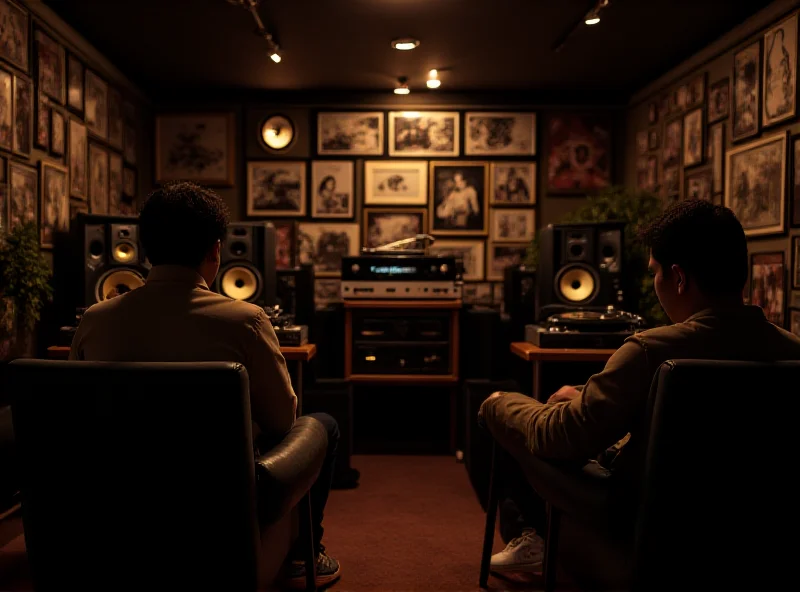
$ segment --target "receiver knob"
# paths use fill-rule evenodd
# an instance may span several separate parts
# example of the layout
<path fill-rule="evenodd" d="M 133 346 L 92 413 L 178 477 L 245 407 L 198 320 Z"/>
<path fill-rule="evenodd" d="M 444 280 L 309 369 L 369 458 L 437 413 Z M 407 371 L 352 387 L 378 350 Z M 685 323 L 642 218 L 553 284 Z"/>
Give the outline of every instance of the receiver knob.
<path fill-rule="evenodd" d="M 446 274 L 448 270 L 448 265 L 446 264 L 442 264 L 440 268 L 440 272 L 443 274 Z"/>
<path fill-rule="evenodd" d="M 358 273 L 360 269 L 360 266 L 356 263 L 354 263 L 351 267 L 352 272 L 354 273 Z"/>

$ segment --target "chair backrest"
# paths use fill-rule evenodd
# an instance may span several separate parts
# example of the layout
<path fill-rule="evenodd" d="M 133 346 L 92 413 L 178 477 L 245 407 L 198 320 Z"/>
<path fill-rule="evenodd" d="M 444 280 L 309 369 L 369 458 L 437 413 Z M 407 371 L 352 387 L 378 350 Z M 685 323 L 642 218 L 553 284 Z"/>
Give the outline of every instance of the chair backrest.
<path fill-rule="evenodd" d="M 648 411 L 652 416 L 646 460 L 634 560 L 634 590 L 731 589 L 781 589 L 767 582 L 780 582 L 781 571 L 793 568 L 793 547 L 782 540 L 794 533 L 798 513 L 796 490 L 793 486 L 800 401 L 800 361 L 768 363 L 691 360 L 676 360 L 663 363 L 654 379 Z"/>
<path fill-rule="evenodd" d="M 242 365 L 231 363 L 122 363 L 18 360 L 7 369 L 19 462 L 25 538 L 36 589 L 256 589 L 258 538 L 248 376 Z"/>

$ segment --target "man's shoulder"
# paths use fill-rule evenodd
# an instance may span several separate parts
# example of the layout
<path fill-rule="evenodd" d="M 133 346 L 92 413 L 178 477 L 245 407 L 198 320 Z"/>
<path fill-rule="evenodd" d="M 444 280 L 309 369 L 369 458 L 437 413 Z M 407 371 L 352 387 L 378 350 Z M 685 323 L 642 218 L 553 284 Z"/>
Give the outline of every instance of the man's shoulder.
<path fill-rule="evenodd" d="M 234 324 L 240 323 L 252 325 L 257 325 L 263 322 L 267 317 L 263 308 L 248 302 L 231 298 L 214 292 L 199 289 L 195 295 L 196 303 L 200 306 L 196 309 L 195 314 L 206 314 L 222 320 L 228 321 Z"/>

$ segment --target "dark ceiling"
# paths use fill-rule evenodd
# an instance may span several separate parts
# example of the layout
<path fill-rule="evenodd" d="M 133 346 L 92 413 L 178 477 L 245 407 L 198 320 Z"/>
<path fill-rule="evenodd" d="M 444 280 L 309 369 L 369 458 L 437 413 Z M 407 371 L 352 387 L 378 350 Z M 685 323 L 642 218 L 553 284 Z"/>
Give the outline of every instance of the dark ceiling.
<path fill-rule="evenodd" d="M 442 91 L 566 91 L 627 97 L 770 3 L 766 0 L 612 0 L 602 14 L 602 23 L 592 27 L 582 25 L 582 17 L 594 2 L 586 0 L 262 0 L 258 12 L 280 44 L 283 62 L 275 65 L 268 57 L 265 41 L 254 35 L 255 25 L 250 13 L 223 0 L 44 0 L 48 5 L 104 53 L 130 78 L 151 94 L 191 88 L 244 88 L 298 90 L 380 90 L 391 88 L 398 76 L 407 76 L 412 88 L 423 88 L 428 69 L 442 70 Z M 411 52 L 391 50 L 390 39 L 410 35 L 421 40 L 421 45 Z M 577 24 L 581 23 L 559 53 L 553 45 Z"/>

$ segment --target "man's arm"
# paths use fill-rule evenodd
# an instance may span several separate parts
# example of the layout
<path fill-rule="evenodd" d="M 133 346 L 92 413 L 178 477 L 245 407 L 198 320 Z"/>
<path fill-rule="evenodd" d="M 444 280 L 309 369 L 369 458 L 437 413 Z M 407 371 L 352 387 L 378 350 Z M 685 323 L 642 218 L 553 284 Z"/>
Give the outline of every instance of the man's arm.
<path fill-rule="evenodd" d="M 89 311 L 87 309 L 84 313 L 72 340 L 68 360 L 73 361 L 80 361 L 84 359 L 84 356 L 81 345 L 83 337 L 87 329 L 88 325 L 86 321 L 86 315 Z"/>
<path fill-rule="evenodd" d="M 488 399 L 480 408 L 485 424 L 500 444 L 507 448 L 522 448 L 539 457 L 558 460 L 582 460 L 593 457 L 624 436 L 629 430 L 631 422 L 648 397 L 652 376 L 648 368 L 645 350 L 637 343 L 629 340 L 609 360 L 602 372 L 591 377 L 582 390 L 582 395 L 567 402 L 544 404 L 521 394 L 514 393 Z"/>

